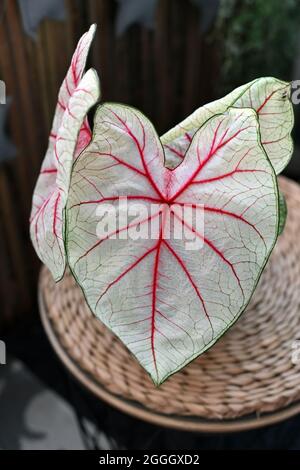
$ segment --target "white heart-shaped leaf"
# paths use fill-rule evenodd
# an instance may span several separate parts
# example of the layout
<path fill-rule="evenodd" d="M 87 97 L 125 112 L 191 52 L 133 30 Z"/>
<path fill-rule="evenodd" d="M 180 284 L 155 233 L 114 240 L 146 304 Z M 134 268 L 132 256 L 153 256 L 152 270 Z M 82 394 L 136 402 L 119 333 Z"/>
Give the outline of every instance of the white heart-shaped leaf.
<path fill-rule="evenodd" d="M 77 160 L 73 168 L 71 184 L 66 211 L 66 244 L 69 264 L 92 310 L 127 346 L 151 376 L 157 385 L 209 348 L 236 320 L 247 305 L 278 235 L 278 191 L 275 173 L 260 143 L 256 113 L 251 109 L 229 109 L 225 114 L 212 117 L 194 135 L 183 162 L 173 171 L 164 167 L 164 149 L 152 125 L 144 115 L 135 109 L 115 104 L 106 104 L 99 107 L 95 117 L 93 139 Z M 138 217 L 127 221 L 124 215 L 124 203 L 131 215 L 139 213 Z M 197 213 L 201 222 L 204 213 L 204 230 L 197 224 Z M 189 208 L 194 210 L 192 217 L 186 217 L 185 212 Z M 146 226 L 147 231 L 139 238 L 140 230 Z M 104 217 L 102 209 L 108 210 L 109 218 Z M 101 235 L 104 219 L 108 226 Z M 115 220 L 112 215 L 116 215 L 117 225 L 109 224 Z"/>
<path fill-rule="evenodd" d="M 236 89 L 224 97 L 206 105 L 198 109 L 179 124 L 162 136 L 161 139 L 166 148 L 166 165 L 170 168 L 176 167 L 182 160 L 194 134 L 208 118 L 217 113 L 223 113 L 228 107 L 232 106 L 240 108 L 251 107 L 257 112 L 259 120 L 261 137 L 261 141 L 277 175 L 281 172 L 290 160 L 293 149 L 293 144 L 291 136 L 294 121 L 292 104 L 290 100 L 291 87 L 289 83 L 283 82 L 271 77 L 257 79 Z"/>
<path fill-rule="evenodd" d="M 95 31 L 96 25 L 92 25 L 87 33 L 83 35 L 79 42 L 72 58 L 71 65 L 60 89 L 52 129 L 50 134 L 48 147 L 34 192 L 30 222 L 30 234 L 35 249 L 40 259 L 47 265 L 56 281 L 62 278 L 65 269 L 66 259 L 63 238 L 63 212 L 68 192 L 71 168 L 73 160 L 87 145 L 91 138 L 91 131 L 86 117 L 89 110 L 99 99 L 100 91 L 99 82 L 96 72 L 91 69 L 82 78 L 87 56 Z"/>
<path fill-rule="evenodd" d="M 64 273 L 66 262 L 64 242 L 64 210 L 69 189 L 70 176 L 79 133 L 88 111 L 99 99 L 99 82 L 97 73 L 91 68 L 83 77 L 78 86 L 73 92 L 63 116 L 61 124 L 56 135 L 54 149 L 48 149 L 34 192 L 32 211 L 30 222 L 30 233 L 32 242 L 36 251 L 42 262 L 46 264 L 56 281 L 60 280 Z"/>

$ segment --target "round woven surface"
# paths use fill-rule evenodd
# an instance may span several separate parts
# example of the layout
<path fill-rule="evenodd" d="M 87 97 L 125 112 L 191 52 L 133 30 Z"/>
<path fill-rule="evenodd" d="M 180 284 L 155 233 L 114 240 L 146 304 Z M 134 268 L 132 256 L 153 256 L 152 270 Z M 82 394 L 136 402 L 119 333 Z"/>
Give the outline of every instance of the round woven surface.
<path fill-rule="evenodd" d="M 190 430 L 225 430 L 228 423 L 231 430 L 249 428 L 277 421 L 300 411 L 300 361 L 292 361 L 293 343 L 300 338 L 300 186 L 284 178 L 280 178 L 280 186 L 287 198 L 288 216 L 284 233 L 279 239 L 248 308 L 233 327 L 207 352 L 170 378 L 159 389 L 155 387 L 146 373 L 120 341 L 98 320 L 93 316 L 86 304 L 82 292 L 68 272 L 62 281 L 55 284 L 49 272 L 43 267 L 40 279 L 40 302 L 42 317 L 47 332 L 58 354 L 74 375 L 98 396 L 124 411 L 153 422 Z"/>

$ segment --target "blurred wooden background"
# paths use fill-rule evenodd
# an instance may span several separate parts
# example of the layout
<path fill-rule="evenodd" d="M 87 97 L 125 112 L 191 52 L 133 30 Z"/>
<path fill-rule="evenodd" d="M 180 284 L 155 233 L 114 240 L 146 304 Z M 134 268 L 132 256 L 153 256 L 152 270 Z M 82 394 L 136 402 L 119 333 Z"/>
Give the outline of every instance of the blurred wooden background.
<path fill-rule="evenodd" d="M 59 86 L 65 74 L 78 39 L 91 23 L 97 22 L 98 29 L 89 60 L 89 64 L 96 68 L 100 76 L 103 100 L 123 102 L 139 108 L 153 121 L 160 134 L 178 122 L 200 105 L 214 98 L 214 84 L 218 82 L 218 47 L 199 32 L 199 12 L 191 2 L 179 0 L 160 0 L 155 13 L 154 28 L 150 30 L 142 26 L 134 25 L 118 37 L 115 32 L 115 23 L 117 4 L 114 0 L 65 0 L 66 17 L 64 21 L 45 20 L 40 24 L 35 41 L 24 32 L 17 0 L 0 0 L 0 79 L 5 81 L 7 94 L 12 97 L 8 120 L 8 132 L 16 147 L 16 158 L 0 163 L 0 324 L 8 324 L 17 317 L 35 312 L 36 298 L 36 286 L 39 263 L 29 240 L 29 218 L 32 192 L 46 148 Z"/>

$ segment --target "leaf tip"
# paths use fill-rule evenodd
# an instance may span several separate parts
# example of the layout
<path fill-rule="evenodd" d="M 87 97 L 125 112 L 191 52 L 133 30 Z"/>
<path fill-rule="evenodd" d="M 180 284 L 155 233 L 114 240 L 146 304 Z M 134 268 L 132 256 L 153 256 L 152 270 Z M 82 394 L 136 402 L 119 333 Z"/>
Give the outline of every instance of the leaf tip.
<path fill-rule="evenodd" d="M 93 23 L 93 25 L 92 23 L 89 29 L 89 33 L 93 36 L 94 36 L 97 29 L 97 23 Z"/>

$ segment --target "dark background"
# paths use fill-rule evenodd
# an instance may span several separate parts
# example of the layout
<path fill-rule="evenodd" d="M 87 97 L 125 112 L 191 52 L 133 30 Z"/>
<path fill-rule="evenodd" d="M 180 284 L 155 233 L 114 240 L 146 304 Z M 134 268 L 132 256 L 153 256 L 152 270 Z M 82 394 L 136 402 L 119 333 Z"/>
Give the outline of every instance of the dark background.
<path fill-rule="evenodd" d="M 300 79 L 300 2 L 296 0 L 222 0 L 218 1 L 180 0 L 0 0 L 0 78 L 6 83 L 7 105 L 0 105 L 0 338 L 6 338 L 8 352 L 20 358 L 40 377 L 70 400 L 81 413 L 88 413 L 86 407 L 97 406 L 90 413 L 106 431 L 126 446 L 145 448 L 157 443 L 170 449 L 175 446 L 226 447 L 300 447 L 300 438 L 293 430 L 298 421 L 293 420 L 270 430 L 248 433 L 238 437 L 198 437 L 160 430 L 123 416 L 89 397 L 67 378 L 49 346 L 39 323 L 36 299 L 37 279 L 40 266 L 29 239 L 29 216 L 32 192 L 46 148 L 59 87 L 69 65 L 73 51 L 79 38 L 91 23 L 98 22 L 98 29 L 87 65 L 95 67 L 101 78 L 102 100 L 122 102 L 141 109 L 154 123 L 159 133 L 163 133 L 201 105 L 223 95 L 238 86 L 260 76 L 273 76 L 285 80 Z M 296 145 L 294 160 L 285 172 L 296 181 L 300 176 L 300 165 L 297 158 L 299 137 L 297 108 L 296 116 L 294 135 Z M 76 394 L 74 403 L 74 393 L 84 397 L 84 407 Z M 128 437 L 128 431 L 133 425 L 136 431 Z"/>

